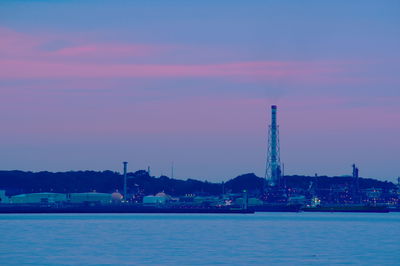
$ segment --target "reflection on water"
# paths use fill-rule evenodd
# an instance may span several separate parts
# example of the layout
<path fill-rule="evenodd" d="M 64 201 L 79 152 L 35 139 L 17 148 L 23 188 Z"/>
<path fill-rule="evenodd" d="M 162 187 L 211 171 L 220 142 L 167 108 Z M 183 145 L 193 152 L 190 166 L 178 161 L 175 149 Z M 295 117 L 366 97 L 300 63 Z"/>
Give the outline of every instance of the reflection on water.
<path fill-rule="evenodd" d="M 398 265 L 400 258 L 400 213 L 377 214 L 327 213 L 258 213 L 254 215 L 187 214 L 24 214 L 15 214 L 0 215 L 0 265 L 16 265 L 27 264 L 40 265 L 63 264 L 79 264 L 83 265 L 114 264 L 136 265 L 141 264 L 196 265 L 215 264 L 244 265 L 289 264 L 293 265 L 346 264 L 365 264 Z"/>

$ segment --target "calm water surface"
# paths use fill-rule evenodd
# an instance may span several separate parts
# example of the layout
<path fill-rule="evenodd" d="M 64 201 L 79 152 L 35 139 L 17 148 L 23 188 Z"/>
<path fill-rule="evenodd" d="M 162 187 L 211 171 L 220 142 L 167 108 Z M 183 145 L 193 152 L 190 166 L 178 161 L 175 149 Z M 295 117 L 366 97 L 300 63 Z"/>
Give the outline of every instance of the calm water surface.
<path fill-rule="evenodd" d="M 368 265 L 400 265 L 400 213 L 376 214 L 330 213 L 260 213 L 251 215 L 185 214 L 14 214 L 0 215 L 0 265 L 52 265 L 57 264 L 72 265 L 114 265 L 118 264 L 131 265 L 156 264 L 179 265 L 207 265 L 211 264 L 234 265 L 268 265 L 275 264 L 296 265 L 345 264 Z"/>

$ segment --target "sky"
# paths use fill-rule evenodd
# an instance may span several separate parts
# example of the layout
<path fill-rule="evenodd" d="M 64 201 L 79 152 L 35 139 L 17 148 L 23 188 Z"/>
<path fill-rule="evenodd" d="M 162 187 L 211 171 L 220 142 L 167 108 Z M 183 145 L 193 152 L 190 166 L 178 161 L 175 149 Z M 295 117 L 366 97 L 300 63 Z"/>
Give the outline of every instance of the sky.
<path fill-rule="evenodd" d="M 170 175 L 173 161 L 175 178 L 193 178 L 211 181 L 222 181 L 250 171 L 264 177 L 267 145 L 267 128 L 270 121 L 270 105 L 277 105 L 280 134 L 281 160 L 287 175 L 350 175 L 353 162 L 360 168 L 360 176 L 394 181 L 400 174 L 400 1 L 293 1 L 104 1 L 100 0 L 40 1 L 2 0 L 0 4 L 0 169 L 37 171 L 102 170 L 122 171 L 122 161 L 129 161 L 129 171 L 151 168 L 152 175 Z"/>

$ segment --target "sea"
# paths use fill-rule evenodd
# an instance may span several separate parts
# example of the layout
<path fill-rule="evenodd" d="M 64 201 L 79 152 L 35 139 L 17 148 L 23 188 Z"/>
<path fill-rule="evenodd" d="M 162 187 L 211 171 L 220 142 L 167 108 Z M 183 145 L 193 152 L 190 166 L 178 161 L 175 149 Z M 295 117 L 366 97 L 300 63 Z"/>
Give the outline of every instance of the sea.
<path fill-rule="evenodd" d="M 400 213 L 301 213 L 214 214 L 0 214 L 0 265 L 400 265 Z"/>

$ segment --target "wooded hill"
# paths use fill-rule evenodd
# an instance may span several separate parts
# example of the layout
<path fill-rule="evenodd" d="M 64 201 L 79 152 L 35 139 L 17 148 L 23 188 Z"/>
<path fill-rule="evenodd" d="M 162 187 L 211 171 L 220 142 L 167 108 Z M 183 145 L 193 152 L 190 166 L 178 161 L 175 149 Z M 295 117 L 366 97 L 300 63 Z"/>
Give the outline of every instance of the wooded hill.
<path fill-rule="evenodd" d="M 119 190 L 123 191 L 123 177 L 119 172 L 105 171 L 100 172 L 92 171 L 44 172 L 4 171 L 0 171 L 0 190 L 6 190 L 8 195 L 12 195 L 24 193 L 51 192 L 66 193 L 95 191 L 109 193 Z M 214 183 L 190 179 L 183 180 L 177 179 L 172 179 L 166 176 L 157 177 L 149 176 L 147 171 L 140 170 L 133 173 L 128 173 L 128 191 L 133 194 L 140 193 L 146 195 L 155 194 L 161 191 L 174 196 L 181 196 L 186 194 L 219 195 L 222 191 L 235 193 L 243 191 L 245 189 L 252 193 L 258 193 L 263 187 L 264 179 L 257 176 L 251 173 L 238 176 L 224 183 Z M 310 182 L 313 182 L 313 187 L 317 189 L 328 189 L 334 187 L 341 187 L 350 186 L 352 183 L 351 177 L 303 176 L 294 175 L 282 177 L 285 185 L 298 191 L 307 191 L 310 187 Z M 373 179 L 359 178 L 360 189 L 371 188 L 381 188 L 385 190 L 395 189 L 396 187 L 393 183 L 385 181 L 381 181 Z"/>

